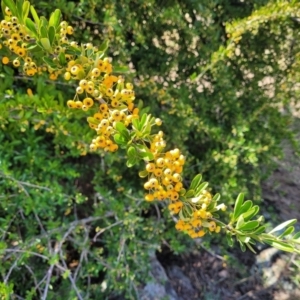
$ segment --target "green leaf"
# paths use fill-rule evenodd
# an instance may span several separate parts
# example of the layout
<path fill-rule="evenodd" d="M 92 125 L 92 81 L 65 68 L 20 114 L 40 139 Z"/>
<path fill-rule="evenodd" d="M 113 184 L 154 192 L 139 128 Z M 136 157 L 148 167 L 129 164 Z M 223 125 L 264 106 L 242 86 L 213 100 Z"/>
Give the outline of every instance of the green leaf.
<path fill-rule="evenodd" d="M 43 57 L 43 59 L 47 65 L 48 65 L 52 68 L 54 69 L 58 67 L 57 66 L 51 59 L 47 57 Z"/>
<path fill-rule="evenodd" d="M 152 154 L 149 150 L 148 152 L 139 152 L 139 155 L 144 159 L 148 161 L 152 161 L 154 158 L 153 152 Z"/>
<path fill-rule="evenodd" d="M 280 234 L 278 238 L 280 238 L 280 239 L 293 233 L 295 229 L 294 226 L 292 226 L 288 227 L 281 235 Z"/>
<path fill-rule="evenodd" d="M 48 22 L 46 18 L 42 16 L 41 15 L 40 21 L 40 25 L 41 27 L 44 26 L 47 30 L 48 26 Z"/>
<path fill-rule="evenodd" d="M 38 27 L 40 23 L 40 20 L 38 16 L 36 11 L 32 5 L 30 7 L 30 11 L 35 22 Z"/>
<path fill-rule="evenodd" d="M 259 222 L 255 220 L 247 222 L 246 222 L 240 227 L 238 228 L 237 226 L 237 229 L 246 231 L 250 231 L 253 230 L 259 226 Z"/>
<path fill-rule="evenodd" d="M 141 131 L 144 126 L 146 122 L 147 118 L 147 114 L 143 114 L 140 120 L 139 125 L 139 131 L 140 129 Z"/>
<path fill-rule="evenodd" d="M 240 193 L 237 198 L 235 202 L 234 210 L 233 215 L 233 221 L 235 221 L 238 217 L 239 216 L 238 213 L 243 203 L 244 199 L 244 194 L 242 193 Z"/>
<path fill-rule="evenodd" d="M 30 3 L 29 1 L 25 1 L 22 6 L 22 19 L 24 23 L 27 18 L 29 13 L 30 7 Z"/>
<path fill-rule="evenodd" d="M 132 124 L 136 130 L 140 131 L 139 124 L 139 120 L 137 119 L 133 119 L 132 122 Z"/>
<path fill-rule="evenodd" d="M 237 235 L 237 239 L 242 242 L 245 243 L 249 243 L 251 239 L 251 238 L 245 235 Z"/>
<path fill-rule="evenodd" d="M 185 196 L 186 192 L 186 189 L 182 188 L 179 192 L 180 197 L 181 196 Z"/>
<path fill-rule="evenodd" d="M 0 251 L 3 250 L 5 250 L 7 248 L 7 244 L 3 241 L 0 241 Z"/>
<path fill-rule="evenodd" d="M 186 192 L 185 197 L 188 198 L 194 197 L 195 193 L 196 192 L 192 189 L 190 189 Z"/>
<path fill-rule="evenodd" d="M 230 247 L 232 247 L 234 243 L 233 239 L 229 231 L 228 233 L 227 231 L 226 236 L 227 242 Z"/>
<path fill-rule="evenodd" d="M 296 233 L 293 237 L 294 240 L 300 239 L 300 232 Z"/>
<path fill-rule="evenodd" d="M 297 221 L 296 219 L 292 219 L 287 221 L 286 221 L 277 226 L 268 233 L 269 234 L 271 234 L 275 232 L 280 231 L 286 227 L 288 227 L 294 225 Z"/>
<path fill-rule="evenodd" d="M 144 178 L 148 176 L 149 172 L 146 170 L 141 171 L 139 173 L 139 177 Z"/>
<path fill-rule="evenodd" d="M 71 46 L 67 46 L 65 53 L 67 54 L 74 55 L 81 55 L 81 50 L 77 48 Z"/>
<path fill-rule="evenodd" d="M 256 215 L 259 211 L 259 207 L 256 205 L 251 208 L 251 209 L 244 213 L 242 215 L 245 221 L 248 221 L 249 220 Z"/>
<path fill-rule="evenodd" d="M 58 59 L 61 66 L 65 66 L 67 63 L 65 55 L 63 52 L 60 52 L 58 56 Z"/>
<path fill-rule="evenodd" d="M 239 217 L 237 221 L 236 228 L 239 228 L 245 224 L 245 222 L 243 216 L 242 215 L 240 216 Z"/>
<path fill-rule="evenodd" d="M 283 251 L 290 252 L 294 252 L 295 250 L 295 248 L 289 244 L 284 242 L 277 241 L 270 239 L 263 239 L 264 242 L 272 246 L 273 247 Z"/>
<path fill-rule="evenodd" d="M 190 187 L 190 189 L 196 190 L 196 189 L 200 184 L 202 179 L 202 175 L 201 174 L 197 174 L 192 181 Z"/>
<path fill-rule="evenodd" d="M 41 38 L 40 41 L 42 45 L 45 50 L 51 52 L 49 51 L 53 49 L 52 48 L 50 42 L 48 38 Z"/>
<path fill-rule="evenodd" d="M 202 182 L 204 183 L 200 184 L 201 185 L 197 187 L 195 194 L 195 196 L 199 196 L 202 192 L 202 191 L 206 189 L 206 187 L 210 184 L 207 182 Z"/>
<path fill-rule="evenodd" d="M 219 193 L 215 194 L 215 195 L 212 200 L 218 202 L 220 199 L 221 195 Z"/>
<path fill-rule="evenodd" d="M 241 250 L 243 251 L 241 252 L 245 252 L 246 251 L 246 247 L 245 244 L 240 241 L 239 240 Z"/>
<path fill-rule="evenodd" d="M 99 120 L 93 117 L 87 117 L 87 122 L 91 124 L 97 125 L 101 122 Z"/>
<path fill-rule="evenodd" d="M 19 22 L 23 23 L 23 8 L 24 0 L 18 0 L 16 1 L 17 15 Z"/>
<path fill-rule="evenodd" d="M 129 146 L 127 150 L 127 154 L 129 159 L 134 158 L 136 158 L 137 154 L 135 147 L 131 146 Z"/>
<path fill-rule="evenodd" d="M 114 65 L 113 69 L 115 73 L 123 73 L 121 74 L 125 73 L 128 73 L 130 69 L 128 69 L 130 68 L 126 66 Z"/>
<path fill-rule="evenodd" d="M 122 134 L 123 131 L 126 131 L 127 133 L 127 129 L 125 125 L 121 122 L 117 122 L 115 126 L 115 128 L 118 132 Z"/>
<path fill-rule="evenodd" d="M 244 202 L 244 203 L 237 212 L 237 214 L 236 218 L 237 218 L 241 215 L 245 213 L 246 213 L 251 210 L 251 214 L 253 212 L 252 207 L 253 204 L 251 200 L 248 200 Z"/>
<path fill-rule="evenodd" d="M 51 15 L 49 21 L 49 26 L 53 26 L 56 30 L 59 27 L 60 23 L 61 15 L 61 11 L 58 9 L 56 9 Z"/>
<path fill-rule="evenodd" d="M 178 214 L 180 219 L 186 221 L 187 221 L 191 218 L 187 218 L 184 214 L 184 211 L 182 210 L 180 210 L 179 214 Z"/>
<path fill-rule="evenodd" d="M 48 30 L 48 35 L 51 46 L 54 44 L 55 38 L 55 34 L 56 32 L 54 27 L 52 26 L 50 26 Z"/>
<path fill-rule="evenodd" d="M 40 29 L 40 36 L 43 38 L 48 38 L 48 31 L 46 26 L 41 26 Z"/>
<path fill-rule="evenodd" d="M 129 167 L 129 168 L 133 166 L 137 163 L 137 161 L 136 157 L 132 157 L 128 159 L 126 163 L 127 167 Z"/>
<path fill-rule="evenodd" d="M 38 37 L 38 32 L 35 24 L 31 19 L 27 18 L 25 21 L 26 27 L 30 30 L 28 31 L 32 32 L 35 37 Z"/>
<path fill-rule="evenodd" d="M 256 252 L 253 248 L 249 243 L 244 244 L 249 248 L 249 250 L 255 254 L 256 254 Z"/>
<path fill-rule="evenodd" d="M 70 273 L 71 273 L 69 269 L 65 271 L 64 272 L 62 275 L 63 279 L 67 279 L 70 275 Z"/>
<path fill-rule="evenodd" d="M 54 265 L 58 263 L 59 259 L 58 255 L 56 254 L 52 256 L 48 262 L 50 265 Z"/>
<path fill-rule="evenodd" d="M 109 45 L 109 40 L 105 40 L 100 46 L 98 49 L 99 51 L 97 52 L 105 52 L 107 49 Z"/>
<path fill-rule="evenodd" d="M 264 232 L 265 232 L 266 228 L 266 226 L 264 225 L 259 227 L 253 232 L 253 234 L 258 235 L 259 235 Z"/>
<path fill-rule="evenodd" d="M 118 133 L 114 135 L 114 140 L 117 144 L 125 146 L 126 144 L 127 146 L 127 140 L 120 134 Z"/>

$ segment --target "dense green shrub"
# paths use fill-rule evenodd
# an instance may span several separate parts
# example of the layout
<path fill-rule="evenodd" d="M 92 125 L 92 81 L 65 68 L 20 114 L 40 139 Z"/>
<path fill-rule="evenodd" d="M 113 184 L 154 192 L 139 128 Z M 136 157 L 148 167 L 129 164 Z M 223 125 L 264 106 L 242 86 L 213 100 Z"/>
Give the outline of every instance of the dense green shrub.
<path fill-rule="evenodd" d="M 261 168 L 270 168 L 274 157 L 282 156 L 280 143 L 284 138 L 295 144 L 294 135 L 290 127 L 299 91 L 293 87 L 299 78 L 299 46 L 297 42 L 299 6 L 296 2 L 279 1 L 276 5 L 267 1 L 250 1 L 238 4 L 234 1 L 175 1 L 138 1 L 89 1 L 73 2 L 55 1 L 51 2 L 31 1 L 39 13 L 48 16 L 57 8 L 61 9 L 64 19 L 77 28 L 73 38 L 83 43 L 91 41 L 99 48 L 105 39 L 110 41 L 108 52 L 114 59 L 114 71 L 119 74 L 126 72 L 135 84 L 136 102 L 141 99 L 154 115 L 164 120 L 163 128 L 169 145 L 180 148 L 187 156 L 187 167 L 184 171 L 185 185 L 189 185 L 196 174 L 200 172 L 211 181 L 212 189 L 220 192 L 229 207 L 233 206 L 235 196 L 242 190 L 256 200 L 260 199 L 260 181 L 268 173 Z M 176 254 L 196 246 L 186 236 L 175 231 L 173 222 L 164 203 L 151 205 L 143 200 L 142 183 L 137 176 L 140 167 L 126 168 L 126 151 L 117 154 L 91 153 L 87 150 L 94 133 L 87 126 L 85 112 L 67 109 L 66 100 L 73 98 L 75 83 L 68 84 L 62 80 L 52 81 L 44 74 L 26 79 L 21 72 L 6 65 L 0 65 L 1 86 L 0 184 L 1 198 L 0 214 L 2 261 L 0 271 L 3 278 L 0 295 L 16 294 L 27 299 L 96 299 L 124 293 L 129 297 L 136 297 L 140 284 L 146 281 L 148 269 L 147 259 L 150 253 L 159 249 L 163 243 L 168 243 Z M 9 51 L 3 46 L 0 52 L 1 58 L 9 55 Z"/>

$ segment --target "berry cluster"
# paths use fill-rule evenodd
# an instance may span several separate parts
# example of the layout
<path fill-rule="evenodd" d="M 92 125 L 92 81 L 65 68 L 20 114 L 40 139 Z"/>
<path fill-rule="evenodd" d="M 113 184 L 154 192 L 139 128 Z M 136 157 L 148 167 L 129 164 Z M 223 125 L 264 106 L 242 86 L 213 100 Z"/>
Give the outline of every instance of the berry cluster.
<path fill-rule="evenodd" d="M 6 19 L 1 21 L 0 26 L 1 31 L 0 35 L 3 39 L 3 45 L 7 47 L 14 55 L 12 61 L 13 67 L 19 67 L 22 63 L 24 73 L 28 76 L 33 76 L 39 71 L 36 64 L 29 55 L 27 49 L 34 41 L 28 33 L 25 25 L 19 23 L 17 16 L 13 16 L 10 10 L 7 6 L 5 10 Z M 6 55 L 2 59 L 2 64 L 7 64 L 11 61 Z"/>
<path fill-rule="evenodd" d="M 162 130 L 155 134 L 151 134 L 152 125 L 160 126 L 163 122 L 158 118 L 148 121 L 150 128 L 143 132 L 137 129 L 136 122 L 142 119 L 139 115 L 139 109 L 134 106 L 135 94 L 132 83 L 124 82 L 124 77 L 113 75 L 113 67 L 109 58 L 104 56 L 104 52 L 100 50 L 91 43 L 79 45 L 76 41 L 70 41 L 66 35 L 73 35 L 73 28 L 63 20 L 56 29 L 55 39 L 51 46 L 43 50 L 47 56 L 41 64 L 34 60 L 34 54 L 31 50 L 33 46 L 41 44 L 37 36 L 33 37 L 25 25 L 19 23 L 17 18 L 11 14 L 10 9 L 5 9 L 6 17 L 0 24 L 1 33 L 0 38 L 13 57 L 12 63 L 14 67 L 22 67 L 25 75 L 32 76 L 37 73 L 46 72 L 50 73 L 50 79 L 55 80 L 61 75 L 66 81 L 72 80 L 78 82 L 74 98 L 67 101 L 68 108 L 92 112 L 87 121 L 90 127 L 95 130 L 96 136 L 90 144 L 90 150 L 104 149 L 104 151 L 115 152 L 118 146 L 114 137 L 120 127 L 124 128 L 130 139 L 130 143 L 135 151 L 140 148 L 146 149 L 151 155 L 145 158 L 146 164 L 142 177 L 148 177 L 144 187 L 148 192 L 145 196 L 145 200 L 150 202 L 156 200 L 169 200 L 168 210 L 173 214 L 179 214 L 180 219 L 175 226 L 178 230 L 187 232 L 192 238 L 201 237 L 207 232 L 219 232 L 220 228 L 213 219 L 213 213 L 220 209 L 227 209 L 224 205 L 216 206 L 216 202 L 209 192 L 204 189 L 188 192 L 183 188 L 182 179 L 182 174 L 185 158 L 177 148 L 170 151 L 164 152 L 166 145 Z M 11 60 L 6 56 L 2 58 L 2 64 L 8 64 Z M 194 191 L 198 196 L 193 198 Z"/>

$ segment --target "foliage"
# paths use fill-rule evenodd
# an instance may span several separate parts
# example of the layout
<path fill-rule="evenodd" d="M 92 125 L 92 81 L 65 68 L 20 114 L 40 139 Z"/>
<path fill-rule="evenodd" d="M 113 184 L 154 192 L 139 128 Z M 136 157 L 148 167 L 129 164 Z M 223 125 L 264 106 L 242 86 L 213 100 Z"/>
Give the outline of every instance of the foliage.
<path fill-rule="evenodd" d="M 293 142 L 293 133 L 287 126 L 292 120 L 290 106 L 300 93 L 293 86 L 299 78 L 298 46 L 294 41 L 298 23 L 294 20 L 299 12 L 299 3 L 283 1 L 262 6 L 266 1 L 249 2 L 240 8 L 228 4 L 205 1 L 200 5 L 196 1 L 166 2 L 162 8 L 154 1 L 133 4 L 126 1 L 82 1 L 75 10 L 73 2 L 54 1 L 53 6 L 60 9 L 68 21 L 70 11 L 76 11 L 79 26 L 88 26 L 74 36 L 80 45 L 73 44 L 66 36 L 73 34 L 73 28 L 60 20 L 60 10 L 55 10 L 48 19 L 41 17 L 27 1 L 4 0 L 1 5 L 7 20 L 11 20 L 10 11 L 24 32 L 24 37 L 14 42 L 10 28 L 2 24 L 2 41 L 1 87 L 1 182 L 1 258 L 3 262 L 0 269 L 4 283 L 0 290 L 4 298 L 12 292 L 28 299 L 36 297 L 44 299 L 86 299 L 123 292 L 129 297 L 137 297 L 141 278 L 145 281 L 148 267 L 145 263 L 150 252 L 158 249 L 167 235 L 174 252 L 185 251 L 181 244 L 192 245 L 191 241 L 173 229 L 172 220 L 160 217 L 161 211 L 172 211 L 177 230 L 183 230 L 194 238 L 215 232 L 226 232 L 230 246 L 236 238 L 244 252 L 247 247 L 254 251 L 254 242 L 264 242 L 287 252 L 298 252 L 299 232 L 293 235 L 295 219 L 285 222 L 267 233 L 262 217 L 255 217 L 260 209 L 249 200 L 244 202 L 241 193 L 235 202 L 231 196 L 239 190 L 252 192 L 255 200 L 260 196 L 257 187 L 261 177 L 260 165 L 268 166 L 274 156 L 280 155 L 279 141 L 287 137 Z M 225 204 L 219 204 L 220 194 L 213 196 L 200 175 L 190 176 L 201 171 L 224 196 L 227 206 L 235 205 L 228 224 L 220 221 L 218 211 L 227 209 Z M 142 200 L 141 185 L 135 178 L 140 161 L 146 161 L 145 169 L 138 174 L 148 179 L 144 186 L 150 192 L 145 196 L 146 201 L 172 199 L 168 207 L 162 202 L 150 205 Z M 135 88 L 121 77 L 111 75 L 111 68 L 117 75 L 127 71 L 129 78 L 135 76 Z M 193 172 L 182 171 L 185 159 L 178 149 L 187 154 L 187 163 L 193 166 Z M 112 56 L 118 56 L 113 66 L 105 54 L 109 41 Z M 162 118 L 166 135 L 154 128 L 161 125 Z M 178 148 L 164 152 L 167 143 Z M 72 111 L 65 106 L 66 100 L 72 97 L 76 88 L 75 98 L 67 102 Z M 86 126 L 86 111 L 90 111 L 87 122 L 97 135 Z M 100 105 L 100 117 L 95 109 L 94 101 Z M 99 155 L 86 152 L 103 148 Z M 72 81 L 70 85 L 59 81 L 63 78 Z M 143 107 L 140 97 L 152 108 Z M 81 89 L 92 96 L 83 98 Z M 37 6 L 44 10 L 45 3 L 39 2 Z M 20 70 L 9 68 L 9 61 Z M 106 153 L 116 151 L 119 147 L 119 155 Z M 271 78 L 271 84 L 266 86 L 265 80 Z M 151 117 L 149 110 L 161 118 Z M 100 32 L 101 42 L 94 38 Z M 82 20 L 82 13 L 91 20 Z M 97 76 L 99 70 L 107 75 Z M 129 62 L 131 69 L 122 66 Z M 182 180 L 185 174 L 191 180 Z M 228 22 L 225 32 L 223 22 Z M 23 285 L 12 286 L 17 281 Z M 286 114 L 280 113 L 279 105 Z M 99 15 L 103 23 L 98 24 Z"/>

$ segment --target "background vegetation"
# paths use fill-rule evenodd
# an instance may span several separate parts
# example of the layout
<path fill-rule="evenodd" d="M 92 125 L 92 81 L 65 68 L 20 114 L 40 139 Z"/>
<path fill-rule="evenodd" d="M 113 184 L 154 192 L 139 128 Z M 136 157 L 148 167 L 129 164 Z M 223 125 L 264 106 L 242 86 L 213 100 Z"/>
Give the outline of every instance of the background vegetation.
<path fill-rule="evenodd" d="M 183 1 L 108 1 L 93 0 L 75 1 L 31 1 L 40 15 L 48 16 L 57 7 L 63 12 L 63 18 L 76 28 L 74 40 L 84 42 L 92 41 L 99 46 L 105 38 L 110 40 L 109 54 L 120 71 L 125 71 L 134 83 L 137 99 L 150 107 L 151 113 L 164 121 L 163 129 L 171 146 L 180 148 L 188 158 L 185 176 L 188 184 L 196 173 L 202 173 L 205 179 L 209 180 L 213 191 L 219 191 L 227 205 L 231 207 L 238 192 L 245 192 L 249 198 L 260 201 L 261 197 L 260 183 L 274 167 L 273 159 L 282 157 L 281 142 L 291 143 L 295 151 L 299 150 L 292 127 L 296 115 L 299 96 L 299 43 L 300 13 L 297 1 L 229 1 L 225 0 Z M 26 78 L 9 66 L 0 65 L 0 126 L 0 249 L 6 249 L 0 268 L 3 282 L 0 286 L 0 295 L 14 294 L 27 299 L 102 299 L 122 294 L 130 298 L 137 297 L 139 286 L 147 280 L 149 256 L 166 244 L 176 254 L 197 248 L 194 242 L 174 229 L 174 224 L 163 204 L 150 205 L 143 201 L 142 183 L 137 176 L 138 166 L 128 170 L 123 154 L 89 153 L 87 149 L 92 136 L 86 122 L 84 113 L 74 112 L 66 107 L 66 100 L 73 96 L 74 87 L 43 77 Z M 228 252 L 223 236 L 212 239 L 206 238 L 205 244 L 208 248 L 216 242 L 225 246 L 219 250 L 223 254 Z M 33 93 L 26 94 L 29 87 Z"/>

